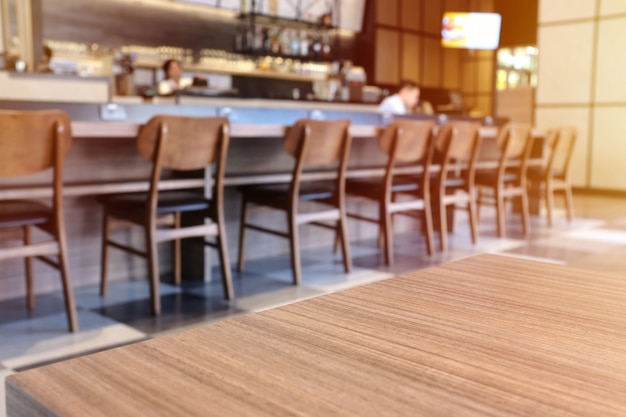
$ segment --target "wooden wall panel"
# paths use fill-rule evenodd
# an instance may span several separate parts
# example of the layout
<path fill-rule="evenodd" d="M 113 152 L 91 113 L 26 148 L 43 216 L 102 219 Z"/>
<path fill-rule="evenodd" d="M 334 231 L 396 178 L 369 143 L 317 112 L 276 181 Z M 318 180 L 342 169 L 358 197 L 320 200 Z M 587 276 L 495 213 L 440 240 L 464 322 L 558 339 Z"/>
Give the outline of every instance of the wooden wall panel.
<path fill-rule="evenodd" d="M 475 93 L 477 89 L 475 73 L 476 73 L 476 64 L 472 61 L 465 61 L 462 66 L 462 91 L 465 93 L 471 94 Z"/>
<path fill-rule="evenodd" d="M 441 56 L 442 50 L 439 39 L 427 38 L 423 38 L 423 45 L 424 50 L 423 59 L 423 64 L 422 68 L 423 72 L 422 77 L 422 82 L 424 86 L 435 87 L 439 87 L 441 82 Z"/>
<path fill-rule="evenodd" d="M 381 25 L 396 26 L 398 25 L 399 0 L 376 0 L 376 23 Z"/>
<path fill-rule="evenodd" d="M 400 39 L 399 32 L 385 29 L 376 29 L 376 64 L 375 71 L 377 83 L 386 84 L 397 84 L 399 81 L 399 72 L 398 67 L 400 64 L 400 56 L 399 43 Z"/>
<path fill-rule="evenodd" d="M 422 15 L 421 11 L 422 7 L 423 0 L 401 0 L 401 27 L 405 29 L 415 31 L 419 31 L 421 27 Z"/>
<path fill-rule="evenodd" d="M 421 50 L 420 45 L 420 37 L 409 33 L 402 33 L 402 73 L 401 78 L 411 80 L 417 82 L 421 82 L 420 63 Z"/>
<path fill-rule="evenodd" d="M 461 51 L 457 49 L 444 48 L 442 49 L 443 57 L 443 87 L 451 89 L 459 89 L 461 86 L 461 76 L 462 72 L 461 67 L 462 62 L 461 59 Z"/>
<path fill-rule="evenodd" d="M 441 1 L 434 1 L 430 0 L 424 2 L 424 25 L 423 30 L 429 33 L 436 34 L 438 37 L 441 31 L 443 11 L 443 6 Z"/>
<path fill-rule="evenodd" d="M 469 10 L 468 4 L 468 0 L 445 0 L 444 6 L 444 10 L 442 11 L 465 11 Z"/>
<path fill-rule="evenodd" d="M 478 71 L 477 75 L 478 79 L 477 82 L 478 90 L 482 93 L 492 93 L 494 88 L 494 70 L 495 72 L 494 64 L 492 59 L 485 59 L 483 58 L 477 63 L 478 67 Z"/>

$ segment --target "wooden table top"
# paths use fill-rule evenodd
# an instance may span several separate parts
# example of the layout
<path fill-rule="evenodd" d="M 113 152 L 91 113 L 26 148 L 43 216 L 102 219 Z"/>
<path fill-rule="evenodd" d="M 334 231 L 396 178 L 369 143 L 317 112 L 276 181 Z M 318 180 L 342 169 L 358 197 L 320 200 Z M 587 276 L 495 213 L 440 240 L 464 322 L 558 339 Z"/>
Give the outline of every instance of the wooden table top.
<path fill-rule="evenodd" d="M 479 256 L 263 312 L 219 322 L 188 331 L 23 372 L 7 378 L 8 415 L 12 417 L 31 416 L 335 416 L 626 416 L 626 280 L 616 275 L 602 275 L 566 267 L 492 255 Z"/>

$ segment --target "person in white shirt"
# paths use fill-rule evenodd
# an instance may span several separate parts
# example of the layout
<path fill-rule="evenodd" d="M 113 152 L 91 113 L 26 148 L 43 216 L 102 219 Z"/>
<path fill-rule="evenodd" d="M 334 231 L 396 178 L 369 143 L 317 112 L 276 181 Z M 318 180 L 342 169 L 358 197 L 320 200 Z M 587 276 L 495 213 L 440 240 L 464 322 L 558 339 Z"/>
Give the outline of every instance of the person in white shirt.
<path fill-rule="evenodd" d="M 418 104 L 420 92 L 419 86 L 415 83 L 411 81 L 402 81 L 399 89 L 397 93 L 387 97 L 382 101 L 378 107 L 378 112 L 382 113 L 399 114 L 401 115 L 413 113 L 416 106 Z"/>
<path fill-rule="evenodd" d="M 180 62 L 174 59 L 170 59 L 165 62 L 163 66 L 163 70 L 165 74 L 165 79 L 160 82 L 158 86 L 158 91 L 159 95 L 169 95 L 173 94 L 178 90 L 191 86 L 193 81 L 192 78 L 182 77 L 182 67 Z"/>

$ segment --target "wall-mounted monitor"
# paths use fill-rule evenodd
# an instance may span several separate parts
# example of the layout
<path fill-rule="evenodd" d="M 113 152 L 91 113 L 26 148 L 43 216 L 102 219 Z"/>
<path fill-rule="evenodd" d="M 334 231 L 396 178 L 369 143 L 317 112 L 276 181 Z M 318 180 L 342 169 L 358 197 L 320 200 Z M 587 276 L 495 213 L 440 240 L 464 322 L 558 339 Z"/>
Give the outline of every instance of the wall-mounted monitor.
<path fill-rule="evenodd" d="M 456 12 L 445 12 L 442 21 L 442 46 L 450 48 L 477 49 L 482 49 L 493 50 L 498 48 L 500 36 L 501 19 L 501 15 L 496 13 L 478 13 Z"/>

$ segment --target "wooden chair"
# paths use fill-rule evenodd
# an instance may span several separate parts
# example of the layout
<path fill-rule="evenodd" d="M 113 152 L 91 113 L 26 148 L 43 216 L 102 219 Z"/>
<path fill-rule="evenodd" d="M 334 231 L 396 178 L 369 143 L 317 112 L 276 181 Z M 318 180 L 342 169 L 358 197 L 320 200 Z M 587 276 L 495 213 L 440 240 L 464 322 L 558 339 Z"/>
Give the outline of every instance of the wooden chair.
<path fill-rule="evenodd" d="M 33 287 L 32 258 L 38 259 L 60 271 L 63 287 L 68 326 L 71 332 L 78 332 L 77 316 L 70 275 L 63 207 L 63 161 L 70 149 L 72 141 L 69 118 L 64 112 L 55 110 L 45 111 L 0 111 L 0 176 L 23 176 L 43 171 L 52 168 L 53 197 L 50 206 L 38 201 L 22 200 L 0 201 L 0 229 L 16 229 L 20 231 L 23 239 L 23 246 L 0 247 L 0 260 L 15 258 L 25 258 L 27 305 L 29 309 L 33 309 L 35 304 Z M 54 237 L 54 241 L 36 242 L 31 241 L 31 227 L 39 228 Z M 56 256 L 57 260 L 50 259 L 49 256 Z"/>
<path fill-rule="evenodd" d="M 379 138 L 379 146 L 388 156 L 384 177 L 380 179 L 349 179 L 346 185 L 347 194 L 375 201 L 379 204 L 379 215 L 377 219 L 355 213 L 348 213 L 349 218 L 375 223 L 379 225 L 381 240 L 384 247 L 386 265 L 392 265 L 394 260 L 393 247 L 393 216 L 397 214 L 405 214 L 413 217 L 415 211 L 419 211 L 419 216 L 424 223 L 428 255 L 432 255 L 434 251 L 432 210 L 431 206 L 430 177 L 429 173 L 433 155 L 433 145 L 432 134 L 435 123 L 429 120 L 424 121 L 396 120 L 386 127 Z M 410 175 L 400 175 L 396 173 L 398 164 L 406 164 L 422 166 L 422 173 Z"/>
<path fill-rule="evenodd" d="M 180 284 L 180 240 L 184 238 L 214 236 L 215 243 L 204 241 L 206 245 L 216 248 L 219 252 L 225 299 L 232 299 L 233 293 L 230 265 L 227 250 L 223 203 L 223 185 L 229 138 L 228 120 L 220 117 L 202 118 L 160 115 L 152 118 L 141 128 L 137 138 L 138 151 L 145 159 L 152 162 L 152 171 L 148 193 L 115 195 L 100 200 L 104 208 L 103 224 L 101 294 L 106 295 L 108 251 L 109 246 L 146 258 L 148 262 L 153 314 L 160 315 L 158 242 L 174 241 L 175 250 L 174 267 L 176 284 Z M 195 193 L 182 191 L 159 192 L 159 181 L 164 169 L 182 171 L 202 169 L 215 162 L 215 171 L 211 200 Z M 142 226 L 145 230 L 146 251 L 111 240 L 109 236 L 112 230 L 121 223 Z M 204 224 L 181 227 L 181 217 L 183 213 L 198 215 L 205 220 Z"/>
<path fill-rule="evenodd" d="M 242 187 L 242 210 L 241 214 L 238 269 L 244 271 L 246 229 L 264 232 L 290 239 L 291 251 L 291 260 L 294 284 L 299 285 L 302 277 L 299 242 L 299 225 L 308 224 L 334 229 L 341 237 L 344 266 L 345 272 L 350 272 L 352 267 L 346 219 L 345 198 L 345 180 L 348 157 L 351 141 L 348 129 L 350 124 L 348 120 L 324 121 L 304 119 L 298 121 L 287 133 L 284 144 L 286 152 L 296 159 L 290 184 L 279 184 Z M 248 207 L 250 203 L 283 211 L 287 213 L 288 232 L 283 232 L 248 222 Z M 336 178 L 333 182 L 302 181 L 302 173 L 305 168 L 325 166 L 336 164 Z M 323 204 L 318 210 L 301 211 L 302 202 Z M 329 225 L 324 221 L 335 221 L 336 225 Z"/>
<path fill-rule="evenodd" d="M 500 156 L 497 169 L 486 171 L 476 171 L 475 182 L 478 189 L 478 208 L 483 204 L 491 204 L 496 206 L 497 226 L 497 233 L 500 238 L 505 237 L 505 203 L 507 199 L 519 198 L 521 202 L 521 212 L 523 232 L 526 237 L 530 232 L 527 175 L 528 162 L 534 138 L 531 133 L 531 126 L 523 123 L 509 123 L 500 130 L 497 139 L 497 145 L 500 152 Z M 486 195 L 484 191 L 490 189 L 492 194 Z"/>
<path fill-rule="evenodd" d="M 476 245 L 478 233 L 476 202 L 475 172 L 480 142 L 480 124 L 468 122 L 453 122 L 440 128 L 435 143 L 436 158 L 440 164 L 440 169 L 436 176 L 433 195 L 438 204 L 438 210 L 440 234 L 440 249 L 446 252 L 448 247 L 447 240 L 448 227 L 447 222 L 447 207 L 461 208 L 456 204 L 463 204 L 468 212 L 472 243 Z"/>
<path fill-rule="evenodd" d="M 551 228 L 553 222 L 554 200 L 554 195 L 556 191 L 563 192 L 565 197 L 567 217 L 568 221 L 572 221 L 574 212 L 572 190 L 569 168 L 570 162 L 572 157 L 577 135 L 577 130 L 573 127 L 559 127 L 548 131 L 547 138 L 547 146 L 549 150 L 548 161 L 545 167 L 538 169 L 529 169 L 528 176 L 530 181 L 539 183 L 544 189 L 548 222 L 548 224 Z"/>

